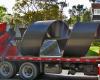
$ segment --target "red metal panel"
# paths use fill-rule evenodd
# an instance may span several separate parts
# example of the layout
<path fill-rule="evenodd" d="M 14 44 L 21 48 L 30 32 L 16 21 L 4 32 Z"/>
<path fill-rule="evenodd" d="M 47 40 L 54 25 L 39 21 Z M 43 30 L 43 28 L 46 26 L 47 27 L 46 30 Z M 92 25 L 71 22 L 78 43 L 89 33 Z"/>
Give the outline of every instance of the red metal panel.
<path fill-rule="evenodd" d="M 0 23 L 0 32 L 5 32 L 6 30 L 6 23 Z"/>
<path fill-rule="evenodd" d="M 49 62 L 47 61 L 54 62 L 58 62 L 56 61 L 61 62 L 75 62 L 73 63 L 77 62 L 84 63 L 88 62 L 93 63 L 100 62 L 100 58 L 43 58 L 31 57 L 27 56 L 29 57 L 22 57 L 14 56 L 16 57 L 12 56 L 9 56 L 5 58 L 8 60 L 15 61 L 13 60 L 18 61 L 22 61 L 23 60 L 28 61 L 32 60 L 30 61 L 39 61 L 43 62 L 41 61 Z"/>

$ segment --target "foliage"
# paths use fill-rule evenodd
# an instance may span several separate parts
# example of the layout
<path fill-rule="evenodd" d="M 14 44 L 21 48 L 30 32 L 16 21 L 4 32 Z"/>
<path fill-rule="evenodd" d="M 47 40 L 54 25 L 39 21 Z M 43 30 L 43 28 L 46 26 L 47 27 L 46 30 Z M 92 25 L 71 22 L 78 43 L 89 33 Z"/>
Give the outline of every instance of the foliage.
<path fill-rule="evenodd" d="M 88 0 L 91 2 L 95 2 L 97 0 Z"/>
<path fill-rule="evenodd" d="M 76 5 L 78 6 L 75 5 L 71 7 L 73 8 L 71 9 L 69 9 L 70 19 L 68 21 L 69 25 L 71 25 L 75 24 L 75 23 L 80 21 L 81 22 L 87 22 L 91 21 L 91 14 L 90 10 L 89 10 L 83 7 L 85 6 L 81 5 Z"/>
<path fill-rule="evenodd" d="M 15 25 L 19 25 L 23 23 L 22 17 L 18 14 L 15 13 L 14 16 L 14 21 Z"/>
<path fill-rule="evenodd" d="M 77 20 L 78 23 L 81 19 L 80 18 L 81 16 L 86 10 L 83 5 L 77 4 L 79 5 L 76 5 L 72 6 L 72 9 L 69 9 L 69 13 L 71 17 L 74 16 L 76 16 Z"/>
<path fill-rule="evenodd" d="M 70 26 L 74 25 L 77 21 L 77 16 L 72 16 L 67 22 Z"/>
<path fill-rule="evenodd" d="M 87 54 L 87 56 L 100 56 L 99 51 L 99 47 L 97 46 L 91 46 Z"/>
<path fill-rule="evenodd" d="M 100 42 L 98 41 L 94 41 L 91 46 L 87 54 L 87 56 L 100 56 L 99 52 L 100 48 Z"/>
<path fill-rule="evenodd" d="M 3 17 L 2 21 L 3 19 L 3 21 L 9 23 L 7 24 L 11 24 L 12 20 L 12 15 L 10 14 L 5 14 Z"/>
<path fill-rule="evenodd" d="M 26 14 L 28 12 L 32 11 L 36 11 L 37 9 L 36 4 L 37 6 L 37 1 L 35 0 L 16 0 L 16 2 L 13 8 L 13 9 L 15 12 L 16 13 Z"/>
<path fill-rule="evenodd" d="M 0 23 L 3 19 L 3 16 L 5 16 L 7 10 L 6 9 L 4 6 L 0 6 Z"/>
<path fill-rule="evenodd" d="M 15 17 L 17 15 L 21 15 L 16 17 L 20 17 L 19 20 L 21 17 L 22 21 L 23 22 L 25 23 L 23 24 L 29 24 L 35 21 L 44 20 L 59 19 L 60 17 L 59 12 L 59 8 L 57 4 L 53 4 L 46 2 L 45 2 L 38 0 L 17 0 L 17 1 L 14 7 L 13 8 L 14 12 L 15 10 Z"/>
<path fill-rule="evenodd" d="M 100 42 L 98 41 L 94 42 L 92 42 L 94 43 L 91 45 L 96 46 L 100 47 Z"/>
<path fill-rule="evenodd" d="M 90 17 L 91 13 L 91 12 L 87 10 L 87 12 L 86 10 L 82 17 L 82 22 L 90 22 L 91 20 L 91 15 Z"/>

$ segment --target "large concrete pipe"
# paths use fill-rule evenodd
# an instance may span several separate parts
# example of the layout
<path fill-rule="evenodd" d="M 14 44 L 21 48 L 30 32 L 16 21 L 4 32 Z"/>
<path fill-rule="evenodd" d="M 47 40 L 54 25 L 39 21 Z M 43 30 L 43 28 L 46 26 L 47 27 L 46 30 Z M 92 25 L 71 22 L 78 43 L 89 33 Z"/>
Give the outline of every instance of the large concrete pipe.
<path fill-rule="evenodd" d="M 58 42 L 58 40 L 60 41 L 61 39 L 61 43 L 59 42 L 60 47 L 61 45 L 63 46 L 66 44 L 62 45 L 62 42 L 64 39 L 65 43 L 67 39 L 66 39 L 68 35 L 68 30 L 69 32 L 68 26 L 63 22 L 58 20 L 58 21 L 53 20 L 49 20 L 47 21 L 39 21 L 35 22 L 29 27 L 28 28 L 25 32 L 23 36 L 23 38 L 20 45 L 20 50 L 22 55 L 25 56 L 36 56 L 36 57 L 40 56 L 40 49 L 44 41 L 45 40 L 50 39 L 48 40 L 56 39 Z"/>
<path fill-rule="evenodd" d="M 92 23 L 79 23 L 75 24 L 75 25 L 72 31 L 68 41 L 67 41 L 65 49 L 64 48 L 65 51 L 63 55 L 63 57 L 81 57 L 86 55 L 92 42 L 94 39 L 98 29 L 100 28 L 98 24 L 96 23 L 90 22 Z"/>

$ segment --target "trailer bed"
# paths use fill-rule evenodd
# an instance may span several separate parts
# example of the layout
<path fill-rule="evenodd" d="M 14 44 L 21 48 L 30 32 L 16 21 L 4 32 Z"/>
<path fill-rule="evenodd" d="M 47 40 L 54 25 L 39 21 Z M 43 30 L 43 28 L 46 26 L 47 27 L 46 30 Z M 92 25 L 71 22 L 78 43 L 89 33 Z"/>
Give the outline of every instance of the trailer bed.
<path fill-rule="evenodd" d="M 55 57 L 57 58 L 49 57 L 37 57 L 23 56 L 25 57 L 21 56 L 8 56 L 3 59 L 10 61 L 8 60 L 13 61 L 20 61 L 21 60 L 22 61 L 27 60 L 31 61 L 35 61 L 48 62 L 48 61 L 53 62 L 74 62 L 87 63 L 87 62 L 96 63 L 100 62 L 100 56 L 96 57 L 98 56 L 89 57 L 85 57 L 75 58 L 65 58 Z M 0 56 L 0 58 L 1 58 L 1 57 Z"/>

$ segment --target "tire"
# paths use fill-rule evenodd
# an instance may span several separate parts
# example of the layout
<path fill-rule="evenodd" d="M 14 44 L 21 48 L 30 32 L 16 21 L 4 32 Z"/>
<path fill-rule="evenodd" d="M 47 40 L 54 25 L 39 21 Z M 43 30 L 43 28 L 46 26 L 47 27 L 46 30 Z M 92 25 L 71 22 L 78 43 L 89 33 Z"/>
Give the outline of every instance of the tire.
<path fill-rule="evenodd" d="M 32 63 L 28 62 L 23 63 L 20 67 L 19 72 L 20 77 L 24 80 L 33 80 L 37 77 L 38 73 L 38 69 L 36 65 Z"/>
<path fill-rule="evenodd" d="M 0 78 L 4 79 L 8 79 L 14 77 L 15 76 L 17 72 L 16 71 L 16 67 L 13 63 L 5 61 L 3 62 L 1 62 L 0 65 Z"/>
<path fill-rule="evenodd" d="M 71 75 L 75 75 L 76 71 L 74 70 L 69 70 L 68 75 L 71 74 Z"/>

